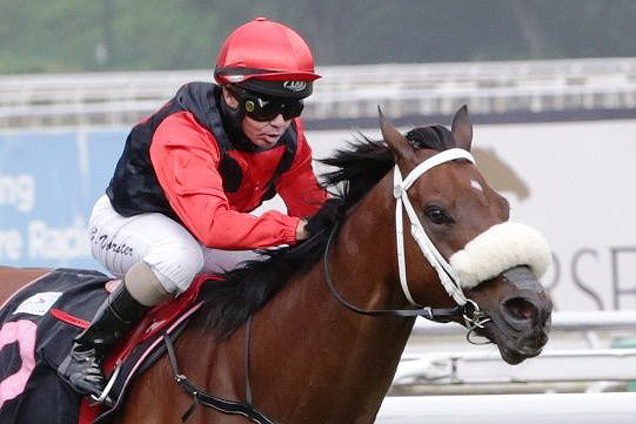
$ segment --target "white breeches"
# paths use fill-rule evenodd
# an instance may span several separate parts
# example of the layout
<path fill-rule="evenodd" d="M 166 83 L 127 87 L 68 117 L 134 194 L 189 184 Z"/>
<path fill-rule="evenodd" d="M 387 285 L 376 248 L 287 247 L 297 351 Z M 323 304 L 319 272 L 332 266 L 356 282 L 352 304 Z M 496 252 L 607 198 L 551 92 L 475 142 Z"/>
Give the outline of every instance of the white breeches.
<path fill-rule="evenodd" d="M 93 256 L 101 263 L 116 277 L 123 277 L 134 264 L 143 261 L 150 267 L 162 285 L 169 293 L 178 294 L 187 289 L 197 273 L 204 271 L 213 273 L 232 269 L 245 260 L 253 260 L 262 257 L 252 250 L 234 251 L 221 250 L 208 248 L 199 243 L 182 225 L 160 213 L 148 213 L 127 217 L 120 216 L 113 208 L 108 198 L 105 194 L 95 204 L 89 222 L 89 232 Z"/>

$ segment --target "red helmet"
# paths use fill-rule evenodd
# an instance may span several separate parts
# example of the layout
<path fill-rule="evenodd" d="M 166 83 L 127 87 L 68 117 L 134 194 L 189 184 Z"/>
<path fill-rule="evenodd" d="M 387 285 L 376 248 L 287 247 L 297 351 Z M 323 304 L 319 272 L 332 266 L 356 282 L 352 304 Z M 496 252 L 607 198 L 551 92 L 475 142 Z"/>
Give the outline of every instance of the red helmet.
<path fill-rule="evenodd" d="M 303 98 L 309 96 L 312 91 L 312 82 L 321 76 L 314 73 L 314 64 L 312 54 L 308 45 L 299 34 L 284 25 L 259 17 L 239 27 L 228 36 L 220 50 L 215 67 L 215 79 L 220 85 L 235 84 L 245 89 L 267 95 L 284 97 Z"/>

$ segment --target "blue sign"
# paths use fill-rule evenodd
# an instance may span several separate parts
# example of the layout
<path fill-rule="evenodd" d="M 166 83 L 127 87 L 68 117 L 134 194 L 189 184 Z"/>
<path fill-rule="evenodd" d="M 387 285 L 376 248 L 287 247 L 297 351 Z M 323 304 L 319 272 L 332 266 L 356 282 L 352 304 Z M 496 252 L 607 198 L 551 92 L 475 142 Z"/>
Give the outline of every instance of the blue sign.
<path fill-rule="evenodd" d="M 108 130 L 47 131 L 28 131 L 0 132 L 0 265 L 20 267 L 72 267 L 100 269 L 99 264 L 92 257 L 86 229 L 93 203 L 103 194 L 124 146 L 128 130 Z"/>

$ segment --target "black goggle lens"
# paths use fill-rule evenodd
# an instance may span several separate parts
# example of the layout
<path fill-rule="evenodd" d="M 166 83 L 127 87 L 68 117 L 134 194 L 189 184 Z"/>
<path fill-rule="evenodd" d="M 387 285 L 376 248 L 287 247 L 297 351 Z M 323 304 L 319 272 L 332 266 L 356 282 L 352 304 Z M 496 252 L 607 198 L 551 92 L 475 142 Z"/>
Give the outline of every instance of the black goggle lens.
<path fill-rule="evenodd" d="M 302 100 L 290 99 L 264 98 L 248 92 L 240 92 L 237 90 L 231 90 L 239 100 L 242 109 L 246 116 L 260 122 L 274 120 L 280 113 L 286 121 L 301 115 L 304 105 Z"/>

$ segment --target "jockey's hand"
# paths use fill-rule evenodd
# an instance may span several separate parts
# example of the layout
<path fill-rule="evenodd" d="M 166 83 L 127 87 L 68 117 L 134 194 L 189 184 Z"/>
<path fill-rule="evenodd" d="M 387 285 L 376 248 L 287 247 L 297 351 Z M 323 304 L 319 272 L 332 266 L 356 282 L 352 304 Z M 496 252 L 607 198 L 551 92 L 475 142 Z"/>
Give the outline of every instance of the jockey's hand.
<path fill-rule="evenodd" d="M 301 241 L 306 239 L 310 236 L 306 229 L 307 222 L 305 219 L 301 219 L 298 224 L 297 228 L 296 229 L 296 239 L 297 241 Z"/>
<path fill-rule="evenodd" d="M 338 221 L 342 219 L 345 210 L 343 201 L 338 198 L 332 198 L 327 200 L 321 209 L 314 215 L 305 220 L 306 225 L 305 225 L 304 229 L 307 234 L 307 237 L 312 237 L 317 234 L 326 232 L 327 233 L 336 225 Z"/>

